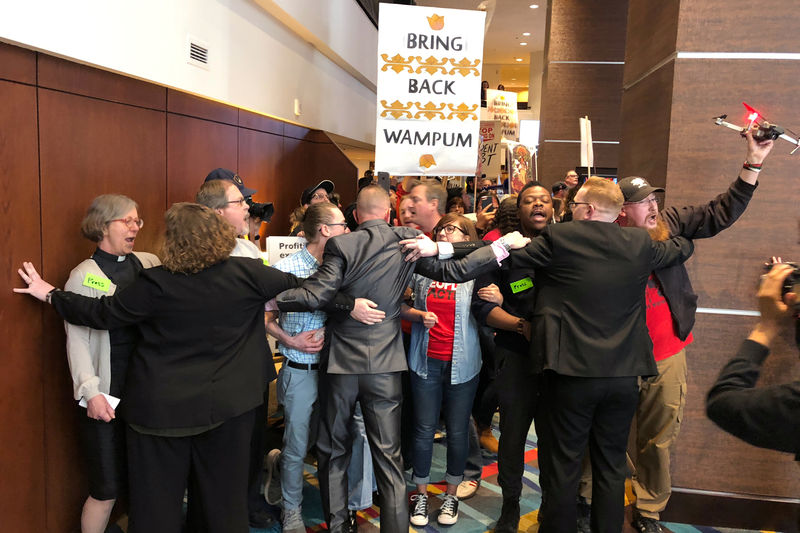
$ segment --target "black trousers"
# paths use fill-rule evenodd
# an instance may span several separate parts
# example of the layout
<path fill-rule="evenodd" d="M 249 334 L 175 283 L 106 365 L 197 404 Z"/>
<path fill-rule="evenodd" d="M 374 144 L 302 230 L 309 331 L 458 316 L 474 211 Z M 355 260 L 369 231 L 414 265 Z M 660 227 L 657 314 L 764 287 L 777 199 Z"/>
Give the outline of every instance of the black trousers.
<path fill-rule="evenodd" d="M 215 429 L 191 437 L 162 437 L 142 434 L 128 427 L 127 434 L 130 498 L 129 533 L 175 533 L 181 531 L 183 497 L 189 478 L 193 479 L 193 497 L 199 500 L 197 508 L 202 510 L 202 522 L 209 533 L 248 533 L 247 492 L 249 451 L 253 425 L 253 409 L 227 421 Z"/>
<path fill-rule="evenodd" d="M 392 533 L 408 533 L 408 504 L 400 450 L 401 386 L 401 372 L 390 373 L 349 375 L 335 374 L 323 374 L 320 379 L 321 417 L 320 432 L 317 444 L 318 449 L 319 477 L 323 508 L 330 532 L 339 530 L 348 518 L 348 488 L 347 473 L 352 445 L 352 435 L 350 425 L 356 401 L 360 401 L 372 457 L 375 477 L 381 497 L 380 520 L 381 531 Z"/>
<path fill-rule="evenodd" d="M 539 385 L 541 374 L 533 374 L 528 371 L 523 358 L 528 355 L 514 352 L 502 347 L 495 347 L 496 355 L 503 358 L 504 363 L 498 377 L 500 409 L 500 433 L 498 457 L 498 481 L 504 499 L 519 499 L 522 488 L 522 479 L 524 468 L 524 452 L 529 430 L 535 416 L 539 397 Z M 537 423 L 537 434 L 539 428 Z"/>
<path fill-rule="evenodd" d="M 546 454 L 547 470 L 544 490 L 547 500 L 540 529 L 542 533 L 565 532 L 574 533 L 576 521 L 576 500 L 582 460 L 588 444 L 592 466 L 592 517 L 591 528 L 594 533 L 619 533 L 622 529 L 624 517 L 624 485 L 627 472 L 626 450 L 629 431 L 638 400 L 638 385 L 636 377 L 587 378 L 566 376 L 547 371 L 543 375 L 542 398 L 547 406 L 542 418 L 546 426 Z"/>
<path fill-rule="evenodd" d="M 479 337 L 482 360 L 478 388 L 474 402 L 472 413 L 474 419 L 479 428 L 486 428 L 491 426 L 493 417 L 499 406 L 499 392 L 498 375 L 503 363 L 503 351 L 498 352 L 494 340 L 494 329 L 484 326 L 479 328 Z"/>

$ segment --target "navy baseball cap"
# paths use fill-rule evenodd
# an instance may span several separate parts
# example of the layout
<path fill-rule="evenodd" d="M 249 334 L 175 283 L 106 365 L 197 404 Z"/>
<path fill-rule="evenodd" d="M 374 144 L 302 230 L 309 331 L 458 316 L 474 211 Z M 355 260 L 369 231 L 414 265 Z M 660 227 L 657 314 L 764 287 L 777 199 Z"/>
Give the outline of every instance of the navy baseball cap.
<path fill-rule="evenodd" d="M 213 180 L 224 180 L 232 182 L 238 188 L 242 195 L 246 198 L 256 193 L 258 191 L 245 187 L 245 186 L 241 177 L 237 174 L 230 170 L 222 168 L 217 168 L 209 173 L 203 182 L 207 182 Z"/>

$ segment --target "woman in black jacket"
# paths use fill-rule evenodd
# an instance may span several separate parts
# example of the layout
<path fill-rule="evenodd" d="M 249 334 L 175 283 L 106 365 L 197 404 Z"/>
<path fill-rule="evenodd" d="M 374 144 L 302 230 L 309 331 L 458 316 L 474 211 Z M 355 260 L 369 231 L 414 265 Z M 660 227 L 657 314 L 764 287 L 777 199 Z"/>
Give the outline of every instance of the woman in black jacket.
<path fill-rule="evenodd" d="M 14 290 L 50 303 L 69 322 L 99 329 L 110 329 L 136 324 L 142 336 L 130 361 L 126 385 L 120 405 L 127 425 L 130 495 L 130 532 L 180 532 L 182 517 L 182 500 L 188 479 L 192 478 L 208 532 L 248 532 L 247 487 L 249 447 L 254 410 L 262 401 L 268 350 L 264 325 L 264 302 L 298 283 L 296 277 L 265 266 L 257 259 L 228 257 L 236 242 L 233 228 L 211 210 L 198 204 L 176 203 L 166 214 L 166 237 L 162 266 L 145 270 L 133 284 L 111 297 L 91 298 L 59 290 L 41 279 L 30 262 L 19 272 L 29 288 Z"/>

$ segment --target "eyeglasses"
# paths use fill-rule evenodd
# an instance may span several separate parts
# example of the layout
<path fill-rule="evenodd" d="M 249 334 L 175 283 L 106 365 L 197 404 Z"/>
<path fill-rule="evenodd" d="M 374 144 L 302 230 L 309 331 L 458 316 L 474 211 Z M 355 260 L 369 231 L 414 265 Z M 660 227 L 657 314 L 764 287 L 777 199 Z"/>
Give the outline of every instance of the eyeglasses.
<path fill-rule="evenodd" d="M 130 228 L 137 227 L 140 229 L 144 226 L 144 220 L 140 218 L 127 217 L 123 219 L 113 219 L 108 221 L 109 225 L 111 222 L 118 221 L 123 222 L 126 226 Z"/>
<path fill-rule="evenodd" d="M 346 222 L 343 222 L 339 223 L 327 223 L 324 225 L 331 226 L 338 226 L 347 227 L 348 224 Z"/>
<path fill-rule="evenodd" d="M 574 209 L 576 206 L 581 205 L 592 205 L 591 203 L 587 202 L 578 202 L 572 201 L 567 204 L 570 209 Z"/>
<path fill-rule="evenodd" d="M 654 198 L 647 198 L 643 200 L 636 202 L 625 202 L 624 205 L 648 205 L 652 203 L 657 205 L 658 201 L 657 198 L 653 197 Z"/>
<path fill-rule="evenodd" d="M 462 234 L 466 234 L 466 231 L 459 227 L 455 225 L 447 225 L 442 227 L 436 232 L 437 234 L 443 232 L 448 235 L 449 235 L 453 234 L 456 230 L 460 231 Z"/>
<path fill-rule="evenodd" d="M 246 200 L 245 198 L 239 198 L 241 199 L 234 200 L 230 200 L 225 203 L 227 204 L 237 204 L 240 206 L 242 206 Z"/>
<path fill-rule="evenodd" d="M 327 193 L 323 192 L 321 193 L 317 193 L 311 196 L 310 198 L 312 199 L 316 199 L 318 200 L 323 199 L 327 200 L 329 198 Z"/>

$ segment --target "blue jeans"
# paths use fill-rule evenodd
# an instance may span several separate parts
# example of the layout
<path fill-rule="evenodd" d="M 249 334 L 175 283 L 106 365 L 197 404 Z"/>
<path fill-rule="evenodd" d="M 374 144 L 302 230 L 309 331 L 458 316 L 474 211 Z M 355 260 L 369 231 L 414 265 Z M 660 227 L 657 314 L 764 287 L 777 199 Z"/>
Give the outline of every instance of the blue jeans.
<path fill-rule="evenodd" d="M 350 461 L 347 472 L 348 482 L 348 509 L 354 511 L 366 509 L 372 506 L 372 493 L 378 489 L 373 474 L 373 467 L 370 447 L 367 440 L 366 429 L 360 403 L 357 401 L 351 425 L 351 434 L 353 438 Z"/>
<path fill-rule="evenodd" d="M 450 383 L 451 373 L 451 363 L 428 357 L 427 366 L 427 378 L 422 378 L 414 372 L 410 373 L 415 418 L 414 423 L 413 467 L 412 481 L 416 484 L 428 484 L 430 480 L 430 470 L 432 458 L 433 440 L 443 400 L 446 404 L 445 415 L 445 422 L 447 434 L 447 469 L 445 479 L 448 484 L 456 485 L 462 481 L 468 450 L 468 430 L 472 407 L 479 379 L 478 375 L 464 383 L 454 385 Z"/>
<path fill-rule="evenodd" d="M 283 364 L 278 377 L 278 400 L 284 407 L 284 416 L 285 426 L 281 459 L 281 485 L 284 509 L 297 509 L 301 507 L 302 501 L 304 462 L 308 447 L 311 430 L 317 423 L 318 371 L 296 369 Z"/>

